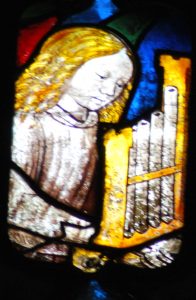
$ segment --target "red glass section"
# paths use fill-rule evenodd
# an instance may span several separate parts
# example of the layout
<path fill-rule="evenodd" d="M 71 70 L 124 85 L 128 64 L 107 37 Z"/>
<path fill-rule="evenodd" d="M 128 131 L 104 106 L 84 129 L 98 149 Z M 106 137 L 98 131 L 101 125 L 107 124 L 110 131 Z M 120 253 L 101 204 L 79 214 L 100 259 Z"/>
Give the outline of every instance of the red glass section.
<path fill-rule="evenodd" d="M 35 49 L 37 44 L 56 24 L 58 20 L 56 17 L 50 17 L 48 19 L 38 23 L 29 25 L 29 26 L 22 29 L 20 31 L 18 39 L 17 56 L 17 66 L 21 66 L 25 64 L 28 60 Z"/>

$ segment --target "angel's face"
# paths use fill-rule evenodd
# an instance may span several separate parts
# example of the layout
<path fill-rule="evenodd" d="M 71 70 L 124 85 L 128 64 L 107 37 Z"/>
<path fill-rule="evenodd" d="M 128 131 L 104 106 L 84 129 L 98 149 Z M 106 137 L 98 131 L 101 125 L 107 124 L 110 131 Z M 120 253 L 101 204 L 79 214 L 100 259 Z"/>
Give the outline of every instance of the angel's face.
<path fill-rule="evenodd" d="M 115 54 L 96 58 L 90 60 L 83 64 L 75 73 L 70 81 L 69 93 L 72 97 L 79 105 L 88 109 L 92 111 L 97 111 L 110 103 L 116 99 L 121 93 L 127 83 L 131 78 L 133 74 L 133 64 L 130 58 L 127 54 L 125 48 L 124 48 Z"/>

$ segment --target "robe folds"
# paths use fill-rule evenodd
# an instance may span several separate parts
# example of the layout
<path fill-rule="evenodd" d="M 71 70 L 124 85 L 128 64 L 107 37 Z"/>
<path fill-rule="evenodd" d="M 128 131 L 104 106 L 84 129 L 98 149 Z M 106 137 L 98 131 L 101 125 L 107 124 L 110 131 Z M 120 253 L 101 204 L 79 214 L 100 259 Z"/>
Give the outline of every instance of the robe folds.
<path fill-rule="evenodd" d="M 9 224 L 47 237 L 56 237 L 65 236 L 70 240 L 78 239 L 82 241 L 87 241 L 94 231 L 88 219 L 84 217 L 80 218 L 80 213 L 87 216 L 93 215 L 95 207 L 94 202 L 93 185 L 95 174 L 98 155 L 97 154 L 97 126 L 98 120 L 97 113 L 93 112 L 88 112 L 86 119 L 81 122 L 68 112 L 61 112 L 57 107 L 48 111 L 37 114 L 29 113 L 25 116 L 18 112 L 14 118 L 12 146 L 12 160 L 15 167 L 11 170 L 10 175 L 9 207 L 8 220 Z M 65 233 L 64 224 L 76 225 L 82 229 L 90 227 L 82 231 L 77 228 Z M 78 211 L 78 215 L 70 212 L 69 208 Z"/>

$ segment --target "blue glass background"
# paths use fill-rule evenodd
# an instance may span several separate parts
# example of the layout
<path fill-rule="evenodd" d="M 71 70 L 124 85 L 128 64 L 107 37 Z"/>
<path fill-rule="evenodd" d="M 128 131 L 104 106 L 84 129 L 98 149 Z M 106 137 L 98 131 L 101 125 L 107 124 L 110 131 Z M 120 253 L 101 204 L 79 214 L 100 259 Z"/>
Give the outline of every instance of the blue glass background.
<path fill-rule="evenodd" d="M 120 10 L 113 4 L 111 0 L 95 0 L 92 5 L 91 7 L 80 13 L 78 13 L 67 18 L 63 21 L 62 25 L 73 23 L 94 23 L 94 24 L 104 20 L 112 16 Z"/>
<path fill-rule="evenodd" d="M 172 17 L 163 19 L 158 21 L 152 29 L 145 35 L 144 39 L 139 46 L 137 53 L 141 67 L 141 73 L 139 83 L 136 90 L 129 108 L 127 116 L 128 120 L 132 120 L 140 115 L 149 109 L 153 108 L 157 104 L 158 91 L 159 79 L 157 71 L 157 68 L 155 68 L 156 62 L 156 53 L 161 50 L 170 52 L 175 51 L 176 54 L 189 55 L 191 51 L 191 44 L 189 31 L 183 21 L 173 16 Z"/>

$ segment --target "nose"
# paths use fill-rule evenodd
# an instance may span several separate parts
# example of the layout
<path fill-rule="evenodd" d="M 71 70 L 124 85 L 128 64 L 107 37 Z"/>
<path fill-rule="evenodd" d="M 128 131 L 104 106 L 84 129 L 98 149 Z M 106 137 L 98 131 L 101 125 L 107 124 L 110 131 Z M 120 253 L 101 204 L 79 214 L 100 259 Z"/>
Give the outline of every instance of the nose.
<path fill-rule="evenodd" d="M 115 83 L 114 83 L 110 81 L 110 82 L 105 83 L 107 82 L 105 82 L 103 86 L 102 86 L 100 90 L 102 94 L 104 94 L 110 97 L 114 96 L 115 94 L 116 87 Z"/>

